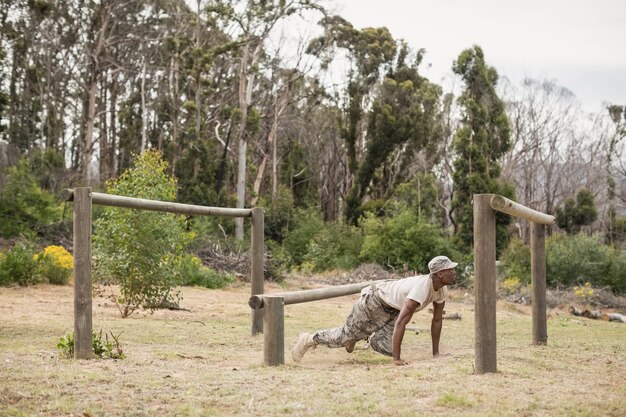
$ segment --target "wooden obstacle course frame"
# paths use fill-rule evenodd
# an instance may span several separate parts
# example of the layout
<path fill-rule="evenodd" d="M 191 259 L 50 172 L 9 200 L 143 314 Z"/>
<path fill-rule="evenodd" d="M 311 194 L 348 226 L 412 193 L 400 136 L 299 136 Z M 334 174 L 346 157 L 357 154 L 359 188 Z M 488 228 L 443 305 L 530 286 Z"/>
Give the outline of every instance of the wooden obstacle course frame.
<path fill-rule="evenodd" d="M 365 282 L 318 289 L 297 291 L 280 293 L 260 294 L 251 296 L 248 304 L 252 309 L 264 309 L 264 364 L 268 366 L 273 366 L 284 365 L 285 361 L 284 348 L 284 305 L 302 303 L 354 294 L 359 292 L 364 288 L 378 281 Z"/>
<path fill-rule="evenodd" d="M 546 267 L 545 244 L 545 225 L 555 225 L 555 217 L 545 214 L 516 203 L 502 196 L 491 194 L 473 194 L 473 214 L 475 281 L 475 373 L 497 372 L 496 341 L 496 249 L 495 245 L 496 235 L 495 210 L 503 212 L 531 222 L 531 273 L 533 298 L 532 303 L 532 321 L 533 345 L 547 345 L 546 298 Z"/>
<path fill-rule="evenodd" d="M 74 338 L 75 342 L 74 359 L 89 359 L 93 356 L 92 347 L 92 275 L 91 262 L 92 246 L 91 242 L 92 224 L 92 204 L 188 215 L 221 216 L 226 217 L 251 217 L 252 228 L 251 239 L 251 295 L 263 294 L 264 288 L 264 214 L 262 208 L 241 209 L 201 206 L 113 195 L 94 192 L 88 187 L 79 187 L 72 189 L 65 189 L 60 199 L 73 202 L 73 220 L 74 234 L 73 238 L 74 266 Z M 251 309 L 251 335 L 263 333 L 263 309 Z"/>

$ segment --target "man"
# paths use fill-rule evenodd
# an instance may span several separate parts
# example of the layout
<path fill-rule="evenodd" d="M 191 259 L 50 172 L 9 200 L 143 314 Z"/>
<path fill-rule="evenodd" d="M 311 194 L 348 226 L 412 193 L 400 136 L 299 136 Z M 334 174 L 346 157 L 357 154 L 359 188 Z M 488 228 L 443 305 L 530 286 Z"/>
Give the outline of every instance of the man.
<path fill-rule="evenodd" d="M 423 309 L 433 302 L 433 315 L 431 329 L 433 357 L 439 355 L 439 342 L 441 333 L 443 312 L 448 292 L 447 286 L 454 283 L 456 275 L 455 268 L 458 264 L 443 256 L 437 256 L 428 263 L 430 274 L 410 277 L 398 280 L 390 280 L 372 284 L 361 291 L 361 296 L 355 304 L 344 325 L 340 327 L 319 331 L 313 334 L 301 333 L 292 351 L 294 361 L 299 362 L 308 349 L 321 345 L 333 348 L 344 347 L 351 354 L 357 341 L 366 339 L 373 350 L 388 356 L 392 356 L 394 364 L 399 366 L 411 363 L 401 359 L 401 346 L 406 327 L 412 318 L 414 313 Z"/>

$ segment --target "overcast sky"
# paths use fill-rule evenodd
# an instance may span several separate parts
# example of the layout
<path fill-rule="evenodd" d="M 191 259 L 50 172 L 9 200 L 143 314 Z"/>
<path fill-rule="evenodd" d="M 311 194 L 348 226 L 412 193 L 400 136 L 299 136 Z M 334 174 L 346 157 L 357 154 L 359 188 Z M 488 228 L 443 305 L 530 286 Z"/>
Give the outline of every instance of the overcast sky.
<path fill-rule="evenodd" d="M 476 44 L 482 47 L 487 63 L 496 68 L 500 76 L 505 76 L 516 82 L 526 76 L 537 79 L 550 80 L 572 91 L 588 111 L 601 112 L 603 102 L 626 105 L 626 0 L 349 0 L 331 0 L 328 4 L 357 28 L 386 26 L 395 38 L 404 38 L 414 49 L 425 48 L 426 53 L 422 66 L 422 73 L 434 82 L 445 83 L 450 81 L 452 63 L 461 51 Z"/>

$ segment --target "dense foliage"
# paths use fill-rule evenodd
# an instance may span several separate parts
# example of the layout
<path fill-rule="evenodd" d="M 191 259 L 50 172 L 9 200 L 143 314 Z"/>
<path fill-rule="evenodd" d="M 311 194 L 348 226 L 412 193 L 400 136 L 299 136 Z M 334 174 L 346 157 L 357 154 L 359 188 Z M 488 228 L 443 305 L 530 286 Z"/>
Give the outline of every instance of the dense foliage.
<path fill-rule="evenodd" d="M 178 301 L 178 294 L 173 288 L 180 283 L 180 264 L 184 249 L 189 241 L 189 236 L 184 230 L 184 218 L 172 214 L 107 207 L 94 225 L 93 249 L 94 265 L 94 276 L 99 282 L 119 284 L 121 295 L 117 302 L 122 316 L 126 317 L 140 306 L 156 308 L 166 301 Z M 166 173 L 167 165 L 158 151 L 145 151 L 136 158 L 134 167 L 124 172 L 119 179 L 108 182 L 108 192 L 112 194 L 172 202 L 176 196 L 176 180 Z"/>
<path fill-rule="evenodd" d="M 498 75 L 478 45 L 461 52 L 451 65 L 454 85 L 462 86 L 457 96 L 423 75 L 429 52 L 408 44 L 383 27 L 358 27 L 325 9 L 327 3 L 311 0 L 127 1 L 14 0 L 0 2 L 0 236 L 6 258 L 4 280 L 27 284 L 46 280 L 38 268 L 33 274 L 20 244 L 11 254 L 17 235 L 29 238 L 31 255 L 53 244 L 69 248 L 71 206 L 53 201 L 61 189 L 88 185 L 101 192 L 109 180 L 109 192 L 212 206 L 264 207 L 267 245 L 272 259 L 285 268 L 315 271 L 353 267 L 362 262 L 378 262 L 389 268 L 423 270 L 427 257 L 442 252 L 459 259 L 471 259 L 472 229 L 472 196 L 476 193 L 500 193 L 529 207 L 559 216 L 559 228 L 572 235 L 580 231 L 600 236 L 596 246 L 607 251 L 606 284 L 621 288 L 619 270 L 626 245 L 626 173 L 622 164 L 626 150 L 626 107 L 615 104 L 597 114 L 584 112 L 568 89 L 545 80 L 526 80 L 514 85 Z M 198 234 L 195 246 L 236 235 L 238 247 L 245 247 L 243 219 L 176 219 L 172 216 L 105 209 L 97 227 L 105 230 L 95 235 L 98 268 L 110 269 L 104 276 L 141 280 L 155 299 L 175 295 L 167 289 L 176 284 L 223 285 L 231 278 L 181 256 L 189 228 Z M 508 247 L 505 259 L 522 252 L 529 239 L 527 222 L 510 223 L 510 216 L 497 214 L 497 247 L 500 254 L 512 234 L 522 238 Z M 148 149 L 158 150 L 164 160 L 144 169 L 142 176 L 132 176 L 134 156 Z M 319 18 L 318 36 L 304 42 L 299 29 Z M 560 266 L 552 283 L 572 283 L 577 280 L 559 276 Z M 95 219 L 104 209 L 94 206 Z M 514 275 L 526 274 L 521 266 Z"/>
<path fill-rule="evenodd" d="M 622 250 L 617 249 L 602 244 L 597 236 L 588 236 L 583 233 L 572 235 L 551 235 L 546 242 L 547 274 L 547 282 L 549 286 L 571 286 L 589 283 L 595 287 L 608 287 L 619 293 L 626 293 L 626 253 Z M 502 255 L 502 267 L 504 278 L 515 278 L 524 284 L 530 284 L 531 280 L 530 249 L 519 240 L 514 239 Z"/>
<path fill-rule="evenodd" d="M 510 136 L 510 123 L 506 114 L 504 104 L 495 91 L 498 75 L 495 69 L 486 65 L 482 48 L 475 46 L 462 52 L 453 65 L 453 71 L 461 77 L 464 83 L 464 90 L 458 99 L 463 112 L 459 128 L 456 133 L 454 144 L 457 156 L 454 162 L 454 195 L 452 206 L 456 227 L 456 236 L 465 247 L 469 248 L 473 240 L 473 213 L 472 198 L 473 194 L 490 193 L 513 197 L 514 191 L 511 187 L 500 183 L 501 167 L 499 161 L 511 147 Z M 502 250 L 506 245 L 507 235 L 505 226 L 510 223 L 510 216 L 497 214 L 497 249 Z"/>

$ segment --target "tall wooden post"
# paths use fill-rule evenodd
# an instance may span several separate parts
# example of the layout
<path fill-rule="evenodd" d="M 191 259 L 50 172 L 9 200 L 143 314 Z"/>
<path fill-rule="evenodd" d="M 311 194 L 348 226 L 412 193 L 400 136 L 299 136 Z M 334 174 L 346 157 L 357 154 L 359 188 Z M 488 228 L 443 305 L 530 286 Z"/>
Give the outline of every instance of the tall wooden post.
<path fill-rule="evenodd" d="M 251 243 L 251 256 L 252 260 L 251 271 L 251 296 L 259 294 L 263 294 L 264 290 L 264 214 L 262 208 L 253 208 L 251 215 L 252 224 Z M 251 331 L 252 335 L 263 333 L 263 309 L 251 309 L 252 321 L 252 327 Z"/>
<path fill-rule="evenodd" d="M 92 213 L 91 188 L 85 187 L 74 188 L 73 197 L 73 224 L 74 278 L 74 359 L 92 359 L 92 279 L 91 260 L 92 256 L 91 245 Z"/>
<path fill-rule="evenodd" d="M 268 366 L 274 366 L 285 364 L 284 355 L 284 302 L 283 297 L 275 296 L 267 296 L 264 300 L 264 308 L 265 312 L 264 317 L 264 364 Z"/>
<path fill-rule="evenodd" d="M 532 323 L 533 345 L 547 345 L 546 288 L 546 266 L 545 243 L 545 225 L 532 222 L 531 225 L 531 266 L 532 288 Z"/>
<path fill-rule="evenodd" d="M 497 372 L 496 350 L 496 270 L 495 266 L 496 258 L 496 234 L 495 211 L 491 208 L 490 201 L 494 194 L 474 194 L 473 199 L 474 259 L 475 267 L 475 369 L 476 373 Z"/>

